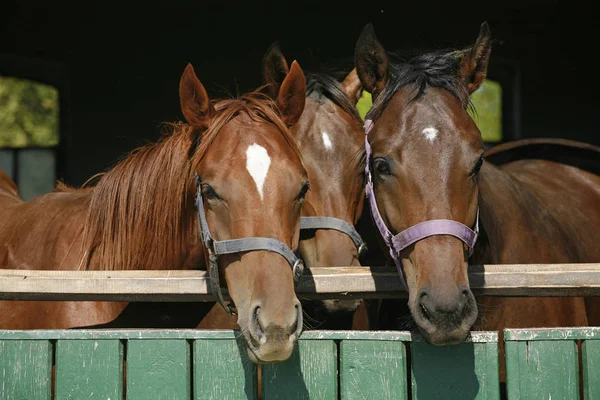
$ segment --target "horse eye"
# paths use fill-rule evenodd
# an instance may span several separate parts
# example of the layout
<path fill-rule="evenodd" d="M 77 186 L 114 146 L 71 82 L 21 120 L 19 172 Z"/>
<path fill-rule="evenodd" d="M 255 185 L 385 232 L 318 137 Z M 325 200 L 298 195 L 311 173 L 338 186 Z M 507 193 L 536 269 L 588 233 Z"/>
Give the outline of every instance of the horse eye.
<path fill-rule="evenodd" d="M 484 162 L 483 155 L 481 155 L 472 171 L 471 176 L 476 176 L 479 172 Z"/>
<path fill-rule="evenodd" d="M 220 197 L 216 192 L 210 185 L 206 184 L 202 184 L 202 193 L 205 197 L 206 199 L 211 200 L 220 199 Z"/>
<path fill-rule="evenodd" d="M 389 163 L 383 158 L 375 158 L 373 162 L 374 168 L 377 173 L 381 175 L 390 175 L 391 173 Z"/>
<path fill-rule="evenodd" d="M 307 193 L 310 188 L 310 186 L 308 182 L 307 182 L 305 183 L 304 183 L 300 192 L 297 197 L 298 202 L 299 201 L 303 201 Z"/>

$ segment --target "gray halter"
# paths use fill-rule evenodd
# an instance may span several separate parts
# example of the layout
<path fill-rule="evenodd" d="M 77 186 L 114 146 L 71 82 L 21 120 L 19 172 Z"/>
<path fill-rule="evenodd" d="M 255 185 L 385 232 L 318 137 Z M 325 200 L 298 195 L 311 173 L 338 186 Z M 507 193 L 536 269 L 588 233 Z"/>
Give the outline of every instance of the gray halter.
<path fill-rule="evenodd" d="M 203 243 L 208 252 L 209 260 L 209 277 L 212 293 L 216 296 L 217 300 L 229 315 L 236 315 L 230 305 L 226 304 L 221 290 L 217 258 L 219 255 L 261 250 L 264 250 L 277 253 L 281 255 L 285 258 L 292 268 L 294 281 L 298 282 L 302 275 L 304 267 L 303 261 L 296 256 L 294 252 L 283 243 L 273 238 L 253 237 L 218 241 L 213 239 L 209 230 L 204 209 L 200 178 L 196 173 L 197 192 L 195 204 L 198 212 L 199 227 Z"/>
<path fill-rule="evenodd" d="M 316 217 L 300 217 L 300 230 L 312 230 L 325 229 L 336 230 L 349 236 L 354 243 L 357 249 L 359 257 L 367 251 L 366 243 L 362 239 L 360 235 L 356 230 L 354 226 L 343 220 L 331 217 L 314 216 Z"/>

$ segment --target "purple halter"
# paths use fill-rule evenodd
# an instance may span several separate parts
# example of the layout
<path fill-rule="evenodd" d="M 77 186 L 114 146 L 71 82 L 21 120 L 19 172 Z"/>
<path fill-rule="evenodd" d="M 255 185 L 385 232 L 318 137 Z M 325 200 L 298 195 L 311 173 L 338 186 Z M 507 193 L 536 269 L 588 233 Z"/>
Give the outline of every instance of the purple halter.
<path fill-rule="evenodd" d="M 401 277 L 402 282 L 406 286 L 402 265 L 398 255 L 400 251 L 413 244 L 425 238 L 436 235 L 451 235 L 463 241 L 469 247 L 469 257 L 471 256 L 479 233 L 479 209 L 477 212 L 475 226 L 473 230 L 461 223 L 456 221 L 443 219 L 431 220 L 417 224 L 393 236 L 387 227 L 378 209 L 374 193 L 372 177 L 370 169 L 370 165 L 372 154 L 370 145 L 368 139 L 368 134 L 374 125 L 372 119 L 366 119 L 364 124 L 365 132 L 365 146 L 367 159 L 365 168 L 366 178 L 366 194 L 369 200 L 372 215 L 375 223 L 389 250 L 391 256 Z"/>

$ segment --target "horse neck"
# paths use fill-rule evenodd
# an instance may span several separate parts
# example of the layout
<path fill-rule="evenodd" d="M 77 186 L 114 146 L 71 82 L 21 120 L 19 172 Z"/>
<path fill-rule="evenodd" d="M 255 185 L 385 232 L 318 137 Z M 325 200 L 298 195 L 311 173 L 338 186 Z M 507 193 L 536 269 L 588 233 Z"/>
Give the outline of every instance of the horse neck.
<path fill-rule="evenodd" d="M 183 267 L 193 245 L 196 229 L 193 196 L 193 165 L 190 155 L 193 144 L 191 136 L 185 132 L 178 132 L 158 143 L 138 149 L 114 168 L 105 174 L 93 190 L 84 235 L 85 251 L 82 262 L 87 269 L 104 270 L 165 269 L 178 269 Z M 190 128 L 178 127 L 184 130 Z"/>
<path fill-rule="evenodd" d="M 476 245 L 474 257 L 475 263 L 529 263 L 542 262 L 546 259 L 555 260 L 559 257 L 568 256 L 573 250 L 569 248 L 563 231 L 552 215 L 528 187 L 515 178 L 512 174 L 486 162 L 480 173 L 479 190 L 479 203 L 481 236 Z"/>

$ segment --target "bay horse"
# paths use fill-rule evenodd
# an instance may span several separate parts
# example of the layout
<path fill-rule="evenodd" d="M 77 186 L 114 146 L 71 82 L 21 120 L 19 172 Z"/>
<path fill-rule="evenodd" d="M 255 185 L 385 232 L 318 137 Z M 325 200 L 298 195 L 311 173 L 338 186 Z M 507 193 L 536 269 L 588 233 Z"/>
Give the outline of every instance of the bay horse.
<path fill-rule="evenodd" d="M 478 305 L 469 287 L 467 264 L 564 263 L 600 261 L 600 247 L 597 242 L 597 229 L 600 225 L 600 176 L 566 164 L 542 159 L 524 159 L 497 166 L 485 162 L 483 143 L 480 132 L 468 111 L 470 95 L 481 85 L 486 76 L 492 41 L 487 23 L 483 23 L 475 45 L 464 49 L 423 54 L 404 62 L 392 62 L 369 24 L 363 29 L 355 49 L 355 63 L 362 85 L 373 95 L 374 103 L 365 120 L 367 156 L 367 195 L 377 225 L 409 291 L 408 307 L 413 320 L 425 338 L 435 346 L 463 342 L 471 328 L 500 331 L 504 328 L 570 326 L 587 325 L 587 318 L 583 298 L 477 298 L 484 315 L 478 315 Z"/>
<path fill-rule="evenodd" d="M 356 108 L 356 103 L 362 91 L 362 85 L 354 68 L 341 82 L 326 73 L 306 73 L 306 102 L 304 112 L 296 124 L 290 127 L 291 134 L 295 138 L 302 153 L 311 188 L 302 207 L 300 253 L 307 267 L 340 266 L 360 266 L 359 257 L 367 251 L 364 242 L 354 227 L 358 223 L 363 211 L 364 195 L 364 172 L 365 152 L 363 144 L 364 136 L 363 124 Z M 361 300 L 344 300 L 335 299 L 320 301 L 303 301 L 303 307 L 309 317 L 322 329 L 352 329 L 354 311 L 361 304 Z M 276 96 L 280 86 L 289 69 L 287 62 L 277 42 L 269 47 L 263 59 L 263 78 L 272 97 Z M 338 229 L 331 229 L 326 222 L 337 225 Z M 304 222 L 317 222 L 312 225 Z"/>
<path fill-rule="evenodd" d="M 299 150 L 288 130 L 299 119 L 305 105 L 305 76 L 295 61 L 284 79 L 275 101 L 257 91 L 233 99 L 212 101 L 189 64 L 180 79 L 179 93 L 182 112 L 188 123 L 171 124 L 172 133 L 155 143 L 135 150 L 113 168 L 102 175 L 94 186 L 75 189 L 60 185 L 55 192 L 24 202 L 5 179 L 0 194 L 0 267 L 19 269 L 83 269 L 94 270 L 189 269 L 212 263 L 217 271 L 210 279 L 224 278 L 237 310 L 238 322 L 247 344 L 249 358 L 255 362 L 267 362 L 287 359 L 302 328 L 302 309 L 294 291 L 294 282 L 290 260 L 298 246 L 301 207 L 310 185 Z M 96 302 L 49 302 L 1 301 L 0 306 L 0 329 L 70 328 L 100 324 L 112 320 L 124 309 L 126 303 Z M 219 254 L 223 243 L 240 247 L 232 253 Z M 264 246 L 247 246 L 258 237 Z M 268 247 L 274 244 L 281 249 L 274 250 Z"/>
<path fill-rule="evenodd" d="M 354 227 L 362 215 L 364 199 L 364 169 L 365 153 L 363 144 L 364 132 L 361 119 L 355 106 L 363 88 L 354 68 L 341 82 L 324 73 L 306 73 L 306 101 L 304 110 L 298 122 L 290 127 L 290 132 L 299 146 L 311 187 L 302 206 L 301 229 L 299 251 L 307 267 L 324 266 L 360 266 L 359 253 L 363 241 Z M 361 300 L 331 300 L 317 301 L 301 299 L 308 327 L 323 329 L 352 329 L 354 322 L 354 311 L 361 305 Z M 269 95 L 275 99 L 289 70 L 289 66 L 278 43 L 274 42 L 268 49 L 263 58 L 263 80 Z M 227 315 L 222 308 L 215 306 L 197 327 L 204 328 L 235 329 L 235 320 Z M 365 322 L 356 322 L 363 326 Z"/>

